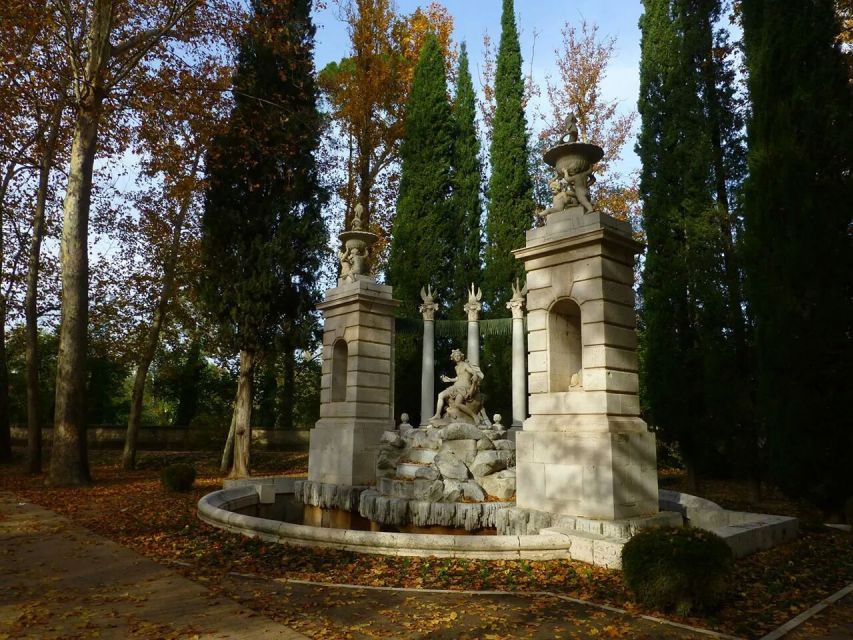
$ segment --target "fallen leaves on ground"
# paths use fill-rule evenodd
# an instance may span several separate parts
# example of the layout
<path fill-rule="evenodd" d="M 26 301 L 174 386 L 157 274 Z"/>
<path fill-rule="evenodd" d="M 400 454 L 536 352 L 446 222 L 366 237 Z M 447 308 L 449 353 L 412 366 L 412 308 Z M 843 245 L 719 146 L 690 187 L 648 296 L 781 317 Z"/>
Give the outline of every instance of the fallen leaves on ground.
<path fill-rule="evenodd" d="M 93 452 L 93 485 L 82 488 L 45 488 L 43 478 L 22 475 L 21 468 L 6 468 L 0 475 L 0 488 L 64 515 L 100 534 L 156 560 L 186 563 L 179 571 L 211 588 L 213 594 L 239 599 L 244 606 L 319 637 L 341 637 L 341 630 L 315 610 L 313 617 L 299 611 L 275 590 L 258 589 L 247 599 L 227 576 L 231 572 L 269 578 L 376 586 L 462 590 L 546 591 L 746 637 L 759 637 L 798 614 L 853 580 L 853 546 L 850 534 L 824 528 L 807 528 L 796 541 L 737 561 L 727 600 L 714 616 L 685 618 L 644 609 L 632 602 L 619 573 L 573 561 L 480 560 L 382 556 L 275 544 L 232 534 L 209 526 L 196 519 L 196 504 L 201 496 L 222 486 L 214 454 L 141 453 L 138 471 L 120 471 L 117 452 Z M 159 469 L 178 460 L 192 462 L 199 472 L 194 490 L 185 494 L 163 492 L 159 482 Z M 304 474 L 308 463 L 306 453 L 260 453 L 255 459 L 256 473 Z M 412 620 L 421 634 L 432 629 L 430 620 L 457 625 L 471 621 L 469 613 L 457 621 L 450 610 L 440 609 Z M 705 495 L 730 507 L 742 500 L 743 490 L 726 483 L 723 499 L 710 492 Z M 618 625 L 590 626 L 603 637 L 630 637 L 629 630 Z M 356 637 L 384 637 L 363 624 L 349 631 Z M 482 612 L 502 635 L 496 606 Z M 480 627 L 483 638 L 494 632 Z M 783 502 L 782 514 L 794 507 Z M 667 478 L 668 488 L 680 481 Z M 342 598 L 338 590 L 328 597 Z"/>

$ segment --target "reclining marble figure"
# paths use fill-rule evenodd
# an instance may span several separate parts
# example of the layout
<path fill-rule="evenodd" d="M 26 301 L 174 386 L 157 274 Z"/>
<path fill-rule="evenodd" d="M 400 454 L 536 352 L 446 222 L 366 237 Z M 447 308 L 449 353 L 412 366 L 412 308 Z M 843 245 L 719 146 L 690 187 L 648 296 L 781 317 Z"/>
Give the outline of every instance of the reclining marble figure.
<path fill-rule="evenodd" d="M 441 376 L 441 381 L 453 384 L 438 394 L 436 412 L 429 422 L 441 422 L 445 420 L 469 422 L 478 425 L 482 423 L 488 425 L 488 420 L 483 413 L 483 404 L 479 388 L 484 376 L 482 370 L 477 366 L 470 363 L 460 349 L 454 349 L 451 354 L 451 360 L 455 362 L 456 377 Z"/>

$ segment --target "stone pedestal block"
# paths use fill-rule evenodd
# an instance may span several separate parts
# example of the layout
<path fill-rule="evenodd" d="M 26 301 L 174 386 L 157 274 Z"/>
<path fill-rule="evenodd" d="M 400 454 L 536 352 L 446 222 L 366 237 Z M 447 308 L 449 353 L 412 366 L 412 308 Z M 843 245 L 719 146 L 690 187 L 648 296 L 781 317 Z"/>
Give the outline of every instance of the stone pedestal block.
<path fill-rule="evenodd" d="M 324 302 L 317 306 L 324 314 L 324 324 L 320 419 L 311 431 L 309 455 L 309 480 L 331 484 L 364 485 L 375 483 L 376 454 L 383 432 L 394 428 L 393 384 L 394 376 L 394 311 L 398 302 L 392 299 L 392 288 L 363 278 L 328 290 Z"/>
<path fill-rule="evenodd" d="M 310 433 L 309 467 L 308 478 L 312 481 L 333 484 L 354 486 L 375 484 L 376 478 L 376 458 L 382 433 L 389 428 L 389 420 L 363 421 L 348 418 L 341 419 L 320 419 Z"/>
<path fill-rule="evenodd" d="M 657 474 L 654 435 L 645 430 L 632 432 L 591 432 L 575 430 L 552 432 L 524 430 L 516 434 L 517 476 L 517 503 L 519 507 L 572 516 L 609 520 L 651 515 L 658 512 Z"/>

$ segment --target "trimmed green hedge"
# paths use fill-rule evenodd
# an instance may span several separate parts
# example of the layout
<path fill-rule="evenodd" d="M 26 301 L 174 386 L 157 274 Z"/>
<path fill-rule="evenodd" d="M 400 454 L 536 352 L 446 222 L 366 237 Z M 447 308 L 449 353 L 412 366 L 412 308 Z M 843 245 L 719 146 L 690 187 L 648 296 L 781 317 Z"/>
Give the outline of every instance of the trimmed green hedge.
<path fill-rule="evenodd" d="M 184 492 L 189 491 L 192 487 L 196 477 L 196 472 L 193 466 L 187 463 L 175 463 L 164 468 L 161 472 L 160 478 L 162 487 L 166 490 L 171 491 L 179 491 Z"/>
<path fill-rule="evenodd" d="M 730 548 L 722 538 L 705 530 L 693 528 L 650 528 L 639 532 L 627 542 L 622 551 L 622 566 L 626 584 L 638 602 L 662 610 L 674 610 L 681 615 L 687 615 L 696 610 L 709 611 L 719 605 L 727 589 L 729 576 L 733 565 L 733 556 Z"/>

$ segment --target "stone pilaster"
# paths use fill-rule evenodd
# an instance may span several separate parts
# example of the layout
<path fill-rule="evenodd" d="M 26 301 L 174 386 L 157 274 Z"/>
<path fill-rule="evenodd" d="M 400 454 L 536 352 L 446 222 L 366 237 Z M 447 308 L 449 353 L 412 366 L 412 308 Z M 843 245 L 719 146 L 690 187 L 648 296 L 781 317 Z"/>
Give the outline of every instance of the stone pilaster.
<path fill-rule="evenodd" d="M 522 290 L 516 281 L 511 300 L 505 305 L 512 312 L 512 427 L 520 428 L 527 415 L 526 362 L 526 355 L 524 335 L 524 308 L 525 296 L 527 291 L 526 286 Z"/>
<path fill-rule="evenodd" d="M 468 321 L 467 328 L 467 360 L 475 366 L 479 366 L 480 345 L 479 322 L 479 315 L 482 308 L 481 300 L 482 296 L 482 292 L 472 282 L 471 289 L 468 293 L 468 301 L 463 307 L 467 314 Z"/>
<path fill-rule="evenodd" d="M 423 334 L 421 396 L 420 422 L 421 426 L 426 426 L 433 415 L 436 398 L 435 391 L 435 358 L 434 345 L 435 313 L 439 306 L 433 300 L 431 289 L 428 294 L 422 289 L 423 304 L 419 305 L 419 310 L 422 314 L 423 320 Z"/>
<path fill-rule="evenodd" d="M 362 485 L 375 483 L 375 458 L 382 432 L 394 428 L 394 353 L 394 311 L 399 302 L 392 299 L 392 288 L 367 279 L 359 279 L 328 290 L 325 299 L 318 307 L 324 314 L 324 323 L 320 418 L 310 433 L 309 481 L 345 485 Z"/>

